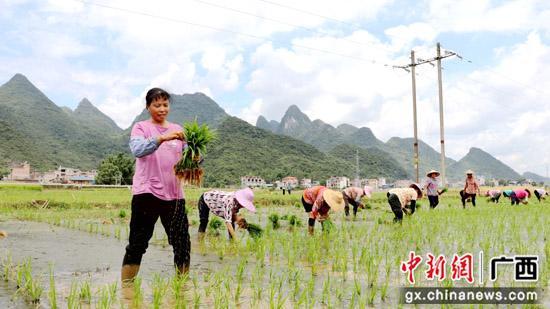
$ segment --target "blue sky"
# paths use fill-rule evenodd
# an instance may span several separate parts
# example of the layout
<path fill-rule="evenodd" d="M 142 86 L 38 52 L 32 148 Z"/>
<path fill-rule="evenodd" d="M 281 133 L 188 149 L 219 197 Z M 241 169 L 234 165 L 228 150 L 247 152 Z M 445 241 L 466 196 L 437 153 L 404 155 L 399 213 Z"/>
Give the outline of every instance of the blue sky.
<path fill-rule="evenodd" d="M 200 0 L 172 1 L 90 1 L 56 0 L 44 1 L 0 0 L 0 34 L 8 44 L 0 45 L 0 81 L 6 81 L 17 72 L 25 75 L 58 105 L 74 108 L 84 96 L 125 129 L 143 107 L 143 93 L 152 86 L 164 87 L 175 93 L 204 92 L 218 102 L 227 112 L 253 123 L 260 114 L 279 121 L 289 105 L 296 104 L 313 119 L 320 119 L 335 126 L 342 123 L 370 127 L 380 139 L 386 140 L 393 136 L 412 136 L 410 74 L 384 66 L 406 64 L 412 48 L 421 59 L 435 56 L 435 42 L 466 57 L 471 63 L 454 58 L 444 59 L 444 84 L 447 154 L 458 160 L 473 146 L 484 149 L 520 172 L 531 171 L 544 175 L 550 162 L 550 126 L 547 120 L 550 115 L 550 74 L 543 69 L 550 64 L 550 5 L 541 0 L 503 1 L 418 1 L 413 5 L 408 1 L 377 0 L 369 1 L 326 1 L 250 0 L 228 1 Z M 419 136 L 437 150 L 439 137 L 436 69 L 425 65 L 418 68 Z"/>

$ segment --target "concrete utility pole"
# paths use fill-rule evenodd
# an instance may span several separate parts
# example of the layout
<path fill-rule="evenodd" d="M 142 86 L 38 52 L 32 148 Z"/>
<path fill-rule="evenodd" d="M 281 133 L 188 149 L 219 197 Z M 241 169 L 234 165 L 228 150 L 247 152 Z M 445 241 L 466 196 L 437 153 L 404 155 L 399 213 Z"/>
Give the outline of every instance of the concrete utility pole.
<path fill-rule="evenodd" d="M 419 151 L 418 146 L 417 123 L 417 119 L 416 96 L 416 79 L 415 66 L 416 68 L 415 59 L 415 55 L 414 50 L 411 50 L 411 61 L 410 68 L 411 66 L 412 85 L 413 107 L 413 115 L 414 137 L 414 145 L 413 143 L 414 151 L 414 165 L 415 169 L 416 183 L 419 183 Z"/>
<path fill-rule="evenodd" d="M 356 175 L 355 186 L 360 187 L 360 183 L 359 168 L 359 160 L 358 149 L 356 149 Z"/>
<path fill-rule="evenodd" d="M 438 77 L 439 99 L 440 128 L 440 134 L 441 154 L 440 152 L 441 158 L 441 177 L 442 185 L 444 188 L 446 184 L 445 171 L 445 155 L 444 132 L 444 127 L 443 104 L 442 79 L 441 58 L 441 51 L 440 44 L 438 41 L 437 46 L 437 53 L 436 60 L 437 58 Z"/>
<path fill-rule="evenodd" d="M 462 59 L 462 57 L 455 52 L 445 51 L 445 55 L 441 56 L 441 47 L 439 41 L 437 44 L 437 55 L 433 58 L 425 60 L 419 58 L 417 63 L 415 59 L 414 51 L 411 51 L 411 63 L 403 66 L 394 66 L 394 68 L 400 68 L 406 70 L 407 72 L 411 72 L 412 78 L 413 109 L 414 135 L 414 161 L 416 173 L 416 182 L 419 182 L 419 158 L 418 149 L 417 126 L 416 103 L 416 92 L 415 67 L 427 63 L 434 66 L 432 62 L 436 61 L 438 69 L 439 106 L 440 120 L 440 132 L 441 154 L 441 176 L 442 186 L 446 186 L 445 169 L 445 156 L 444 133 L 443 101 L 442 85 L 441 60 L 449 57 L 456 56 Z"/>

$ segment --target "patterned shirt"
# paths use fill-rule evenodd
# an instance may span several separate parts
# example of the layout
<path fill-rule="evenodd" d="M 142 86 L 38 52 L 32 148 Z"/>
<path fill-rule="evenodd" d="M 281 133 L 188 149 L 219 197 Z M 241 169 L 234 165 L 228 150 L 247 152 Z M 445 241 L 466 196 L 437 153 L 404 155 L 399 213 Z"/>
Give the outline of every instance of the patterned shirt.
<path fill-rule="evenodd" d="M 203 193 L 203 197 L 205 202 L 208 207 L 213 214 L 221 218 L 225 219 L 225 221 L 231 223 L 233 217 L 233 213 L 237 213 L 241 207 L 235 200 L 234 192 L 227 192 L 214 190 Z"/>
<path fill-rule="evenodd" d="M 428 177 L 425 183 L 425 185 L 426 191 L 428 196 L 437 196 L 439 195 L 437 189 L 438 185 L 437 181 L 432 178 Z"/>
<path fill-rule="evenodd" d="M 360 202 L 362 197 L 365 195 L 363 189 L 356 187 L 348 187 L 350 188 L 346 188 L 343 192 L 345 197 L 347 197 L 349 201 L 350 200 L 354 201 L 358 203 Z"/>
<path fill-rule="evenodd" d="M 417 191 L 415 189 L 411 188 L 395 188 L 397 189 L 392 189 L 388 191 L 390 192 L 388 193 L 397 195 L 398 198 L 401 203 L 403 209 L 404 208 L 412 202 L 410 201 L 414 200 L 416 201 L 418 197 Z"/>
<path fill-rule="evenodd" d="M 495 197 L 500 196 L 501 192 L 498 190 L 489 190 L 488 192 L 487 190 L 486 196 L 488 196 L 492 198 L 497 198 Z"/>
<path fill-rule="evenodd" d="M 323 186 L 315 186 L 304 190 L 303 197 L 304 201 L 309 204 L 312 204 L 312 213 L 313 217 L 317 217 L 320 211 L 320 209 L 323 214 L 327 212 L 327 210 L 323 209 L 321 209 L 324 203 L 323 193 L 327 188 Z"/>
<path fill-rule="evenodd" d="M 471 178 L 466 178 L 464 191 L 468 194 L 476 194 L 479 188 L 479 186 L 475 178 L 473 177 Z"/>

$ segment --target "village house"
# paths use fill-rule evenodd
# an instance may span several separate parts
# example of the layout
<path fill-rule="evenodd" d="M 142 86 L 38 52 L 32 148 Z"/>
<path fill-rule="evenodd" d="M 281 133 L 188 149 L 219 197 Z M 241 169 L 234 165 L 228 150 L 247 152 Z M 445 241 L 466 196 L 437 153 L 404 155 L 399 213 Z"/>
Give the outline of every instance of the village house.
<path fill-rule="evenodd" d="M 299 184 L 299 182 L 297 178 L 293 176 L 286 176 L 288 177 L 284 177 L 281 182 L 283 186 L 289 185 L 294 188 L 298 186 Z"/>
<path fill-rule="evenodd" d="M 23 162 L 25 163 L 17 164 L 13 164 L 11 167 L 11 171 L 7 178 L 7 180 L 14 181 L 28 181 L 32 179 L 31 174 L 31 167 L 29 163 L 27 162 Z"/>
<path fill-rule="evenodd" d="M 264 187 L 266 184 L 265 180 L 263 178 L 256 176 L 242 176 L 241 179 L 241 187 Z"/>
<path fill-rule="evenodd" d="M 59 166 L 56 170 L 47 172 L 43 174 L 40 180 L 43 183 L 51 183 L 74 184 L 91 184 L 95 183 L 95 178 L 97 175 L 97 170 L 86 171 L 82 171 L 78 169 Z"/>
<path fill-rule="evenodd" d="M 332 189 L 339 189 L 341 190 L 349 186 L 350 182 L 350 179 L 344 176 L 334 176 L 329 178 L 326 182 L 326 187 Z"/>
<path fill-rule="evenodd" d="M 405 188 L 409 186 L 412 182 L 409 180 L 396 180 L 394 183 L 394 188 Z"/>
<path fill-rule="evenodd" d="M 379 180 L 377 179 L 367 179 L 367 181 L 365 185 L 371 186 L 370 187 L 374 190 L 378 190 L 379 186 Z"/>
<path fill-rule="evenodd" d="M 312 185 L 312 180 L 310 179 L 305 178 L 300 180 L 300 187 L 305 188 L 310 188 Z"/>

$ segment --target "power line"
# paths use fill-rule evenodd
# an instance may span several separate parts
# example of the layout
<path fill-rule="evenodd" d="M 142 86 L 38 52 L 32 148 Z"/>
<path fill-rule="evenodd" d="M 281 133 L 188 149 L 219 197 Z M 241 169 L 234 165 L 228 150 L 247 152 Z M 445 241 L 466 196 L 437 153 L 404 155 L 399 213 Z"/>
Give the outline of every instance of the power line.
<path fill-rule="evenodd" d="M 550 96 L 550 94 L 547 93 L 537 88 L 533 87 L 532 86 L 516 80 L 493 69 L 486 66 L 483 66 L 465 57 L 461 56 L 460 59 L 464 62 L 468 63 L 481 69 L 487 70 L 490 73 L 496 76 L 500 76 L 502 78 L 506 79 L 519 85 L 525 88 L 528 88 L 545 96 Z"/>
<path fill-rule="evenodd" d="M 214 3 L 202 0 L 193 0 L 193 1 L 206 5 L 237 13 L 244 15 L 251 16 L 256 18 L 265 20 L 284 25 L 297 28 L 313 33 L 323 35 L 331 35 L 331 33 L 314 29 L 300 25 L 295 24 L 280 20 L 269 17 L 259 15 L 245 11 L 226 6 L 221 5 Z M 373 46 L 354 40 L 347 38 L 341 37 L 337 39 L 352 43 L 357 45 L 364 46 L 375 49 L 383 50 L 385 52 L 394 52 L 390 48 Z"/>
<path fill-rule="evenodd" d="M 176 23 L 186 24 L 191 26 L 203 28 L 219 32 L 230 33 L 236 35 L 243 36 L 271 43 L 277 43 L 268 37 L 255 35 L 213 26 L 191 22 L 185 20 L 162 16 L 135 10 L 103 4 L 81 0 L 72 0 L 74 1 L 89 5 L 118 11 L 131 14 L 143 16 L 151 18 L 159 19 Z M 332 55 L 372 64 L 379 65 L 390 68 L 393 66 L 380 62 L 374 59 L 366 59 L 366 58 L 343 54 L 324 49 L 289 42 L 288 44 L 295 47 L 318 52 Z"/>

